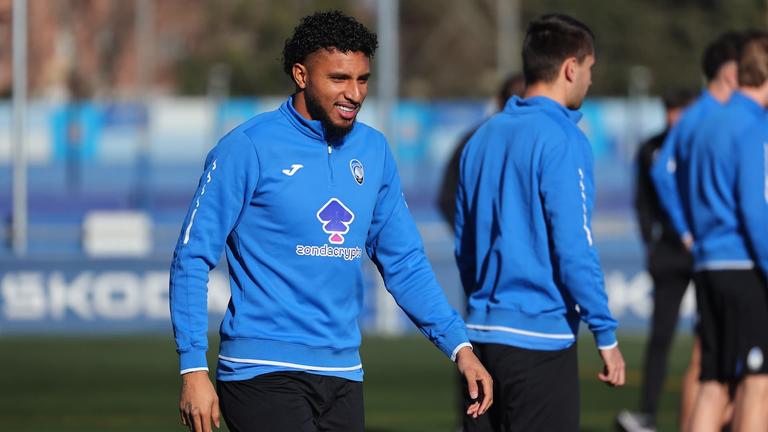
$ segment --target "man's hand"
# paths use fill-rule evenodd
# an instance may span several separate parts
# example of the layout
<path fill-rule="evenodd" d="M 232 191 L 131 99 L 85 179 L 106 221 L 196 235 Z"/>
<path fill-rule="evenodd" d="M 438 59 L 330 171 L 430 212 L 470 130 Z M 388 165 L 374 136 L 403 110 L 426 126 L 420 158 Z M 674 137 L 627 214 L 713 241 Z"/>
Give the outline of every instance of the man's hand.
<path fill-rule="evenodd" d="M 611 386 L 615 387 L 624 385 L 625 381 L 625 362 L 618 346 L 612 348 L 603 350 L 599 350 L 600 355 L 604 363 L 604 368 L 602 373 L 598 374 L 599 380 L 604 382 Z"/>
<path fill-rule="evenodd" d="M 211 420 L 216 427 L 220 429 L 220 418 L 219 403 L 217 395 L 206 371 L 194 371 L 182 375 L 182 382 L 179 409 L 182 423 L 192 432 L 211 432 Z"/>
<path fill-rule="evenodd" d="M 493 403 L 493 382 L 490 375 L 477 358 L 470 347 L 466 346 L 459 350 L 456 356 L 456 361 L 459 371 L 465 378 L 467 382 L 470 397 L 474 400 L 478 399 L 480 395 L 480 388 L 478 382 L 482 388 L 482 393 L 483 399 L 480 401 L 476 401 L 470 405 L 466 413 L 474 418 L 484 414 Z"/>
<path fill-rule="evenodd" d="M 690 233 L 685 233 L 681 238 L 681 242 L 688 252 L 691 252 L 693 247 L 694 242 L 694 238 L 693 237 Z"/>

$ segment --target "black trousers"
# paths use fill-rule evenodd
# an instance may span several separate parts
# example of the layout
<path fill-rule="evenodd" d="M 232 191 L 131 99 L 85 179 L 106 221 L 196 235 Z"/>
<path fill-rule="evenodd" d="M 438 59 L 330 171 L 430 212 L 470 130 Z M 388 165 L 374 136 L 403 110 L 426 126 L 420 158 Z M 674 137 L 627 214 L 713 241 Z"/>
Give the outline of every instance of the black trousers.
<path fill-rule="evenodd" d="M 650 337 L 647 343 L 645 354 L 643 380 L 641 386 L 640 411 L 655 419 L 658 410 L 659 400 L 667 373 L 668 361 L 668 356 L 674 336 L 679 316 L 680 306 L 687 288 L 692 278 L 692 261 L 687 253 L 677 248 L 661 248 L 650 257 L 649 266 L 649 271 L 653 280 L 653 313 L 651 322 Z"/>
<path fill-rule="evenodd" d="M 529 350 L 505 345 L 473 343 L 475 352 L 492 376 L 494 381 L 494 403 L 488 412 L 475 420 L 462 412 L 465 432 L 485 432 L 540 431 L 577 432 L 579 425 L 579 387 L 576 343 L 567 349 L 558 351 L 545 351 Z M 465 394 L 466 400 L 465 410 L 470 404 L 469 396 Z"/>
<path fill-rule="evenodd" d="M 364 428 L 364 411 L 362 382 L 351 381 L 336 377 L 323 376 L 300 372 L 280 372 L 261 375 L 245 381 L 217 381 L 217 388 L 222 414 L 231 432 L 243 432 L 266 431 L 273 432 L 285 431 L 308 432 L 362 432 Z"/>

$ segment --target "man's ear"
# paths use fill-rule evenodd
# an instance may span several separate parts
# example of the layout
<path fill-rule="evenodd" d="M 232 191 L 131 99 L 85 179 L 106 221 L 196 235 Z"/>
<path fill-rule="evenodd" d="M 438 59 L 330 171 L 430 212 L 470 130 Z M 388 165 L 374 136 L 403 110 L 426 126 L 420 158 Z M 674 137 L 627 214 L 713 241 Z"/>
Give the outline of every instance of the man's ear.
<path fill-rule="evenodd" d="M 305 65 L 299 63 L 295 63 L 292 68 L 292 76 L 295 83 L 298 88 L 302 90 L 306 88 L 308 79 L 308 71 Z"/>
<path fill-rule="evenodd" d="M 571 57 L 566 59 L 563 63 L 562 70 L 562 74 L 567 82 L 573 82 L 575 79 L 576 71 L 576 67 L 578 62 L 575 57 Z"/>

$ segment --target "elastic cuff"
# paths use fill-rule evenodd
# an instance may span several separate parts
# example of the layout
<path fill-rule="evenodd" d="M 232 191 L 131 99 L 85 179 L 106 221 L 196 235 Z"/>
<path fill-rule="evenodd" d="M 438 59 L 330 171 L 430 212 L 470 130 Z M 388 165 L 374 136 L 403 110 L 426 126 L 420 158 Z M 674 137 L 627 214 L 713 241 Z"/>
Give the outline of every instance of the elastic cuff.
<path fill-rule="evenodd" d="M 607 346 L 598 346 L 598 349 L 601 350 L 607 350 L 612 349 L 618 346 L 618 342 L 616 342 L 612 344 Z"/>
<path fill-rule="evenodd" d="M 459 351 L 464 347 L 469 347 L 472 351 L 473 349 L 472 344 L 468 342 L 466 342 L 459 344 L 452 352 L 451 357 L 450 355 L 451 361 L 456 361 L 456 357 Z"/>
<path fill-rule="evenodd" d="M 183 375 L 187 373 L 198 371 L 209 371 L 208 367 L 199 367 L 195 368 L 185 369 L 180 371 L 180 375 Z"/>
<path fill-rule="evenodd" d="M 180 369 L 183 373 L 195 370 L 199 370 L 208 369 L 207 365 L 206 352 L 205 350 L 192 350 L 179 353 Z"/>
<path fill-rule="evenodd" d="M 596 344 L 599 349 L 608 349 L 612 348 L 617 345 L 617 341 L 614 330 L 608 330 L 595 333 L 594 336 Z"/>

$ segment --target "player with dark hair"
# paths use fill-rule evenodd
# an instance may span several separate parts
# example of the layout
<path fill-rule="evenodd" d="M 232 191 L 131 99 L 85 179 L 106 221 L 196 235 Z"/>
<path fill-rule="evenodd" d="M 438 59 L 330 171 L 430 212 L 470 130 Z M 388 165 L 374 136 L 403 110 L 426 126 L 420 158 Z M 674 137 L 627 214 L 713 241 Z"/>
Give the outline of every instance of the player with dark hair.
<path fill-rule="evenodd" d="M 625 384 L 625 364 L 614 333 L 617 325 L 609 310 L 602 272 L 592 238 L 591 219 L 594 200 L 593 163 L 590 143 L 576 124 L 582 116 L 578 111 L 591 84 L 591 68 L 595 60 L 594 35 L 586 25 L 566 15 L 552 14 L 538 18 L 529 25 L 523 48 L 523 67 L 527 86 L 524 99 L 512 96 L 503 111 L 482 125 L 468 143 L 462 155 L 455 221 L 457 261 L 468 304 L 467 328 L 477 353 L 494 378 L 495 402 L 488 415 L 478 419 L 465 419 L 466 431 L 577 431 L 579 423 L 579 384 L 576 344 L 579 322 L 584 320 L 594 335 L 604 367 L 599 379 L 615 387 Z"/>
<path fill-rule="evenodd" d="M 492 380 L 471 350 L 463 320 L 448 304 L 424 254 L 421 240 L 404 200 L 394 159 L 382 134 L 355 119 L 367 94 L 369 64 L 377 45 L 376 36 L 355 20 L 339 12 L 321 12 L 304 18 L 284 46 L 284 66 L 295 85 L 295 93 L 277 110 L 259 115 L 231 130 L 206 157 L 205 168 L 174 253 L 170 284 L 171 314 L 182 376 L 180 403 L 181 421 L 193 431 L 209 431 L 211 421 L 219 426 L 219 404 L 230 431 L 362 431 L 364 427 L 360 333 L 357 322 L 362 307 L 363 283 L 360 258 L 366 252 L 379 270 L 390 293 L 419 328 L 443 353 L 455 360 L 468 385 L 468 391 L 478 400 L 466 410 L 471 417 L 483 414 L 492 402 Z M 218 397 L 208 377 L 206 287 L 209 271 L 218 263 L 222 250 L 226 251 L 232 295 L 220 328 L 221 340 L 217 367 Z"/>
<path fill-rule="evenodd" d="M 641 387 L 640 412 L 622 411 L 617 417 L 617 424 L 626 431 L 635 432 L 654 430 L 659 400 L 666 375 L 669 350 L 674 336 L 681 303 L 692 278 L 692 258 L 660 205 L 650 174 L 651 166 L 670 130 L 677 122 L 685 109 L 695 98 L 695 94 L 686 88 L 667 93 L 663 99 L 666 116 L 666 126 L 664 131 L 652 137 L 640 145 L 636 158 L 635 208 L 642 241 L 646 250 L 646 266 L 653 280 L 653 312 L 650 335 L 646 348 Z"/>
<path fill-rule="evenodd" d="M 713 41 L 705 50 L 702 60 L 702 70 L 708 86 L 681 118 L 679 123 L 667 137 L 652 168 L 652 176 L 662 206 L 667 213 L 683 244 L 690 250 L 693 243 L 693 237 L 681 209 L 679 193 L 675 181 L 676 167 L 680 162 L 684 163 L 688 156 L 686 145 L 692 134 L 701 124 L 701 120 L 713 110 L 725 104 L 738 85 L 738 59 L 742 35 L 736 32 L 726 32 Z"/>
<path fill-rule="evenodd" d="M 763 360 L 768 348 L 768 296 L 765 277 L 768 266 L 766 199 L 768 200 L 765 135 L 765 108 L 768 103 L 768 33 L 752 32 L 744 36 L 738 63 L 738 88 L 724 106 L 715 109 L 702 119 L 688 141 L 679 146 L 678 153 L 685 151 L 686 158 L 677 158 L 677 188 L 680 192 L 681 210 L 695 240 L 693 247 L 694 266 L 700 321 L 700 333 L 702 354 L 700 379 L 701 384 L 689 429 L 693 431 L 719 431 L 722 424 L 722 413 L 729 400 L 729 388 L 735 388 L 732 431 L 763 430 L 768 422 L 768 413 L 764 406 L 768 396 L 768 364 Z"/>
<path fill-rule="evenodd" d="M 734 403 L 734 413 L 733 430 L 758 430 L 768 424 L 768 411 L 764 408 L 768 397 L 768 369 L 763 358 L 768 349 L 768 315 L 766 278 L 768 274 L 768 189 L 768 124 L 764 115 L 757 114 L 758 120 L 734 141 L 737 145 L 736 153 L 737 177 L 735 181 L 736 199 L 736 212 L 743 226 L 742 232 L 755 266 L 752 277 L 756 282 L 753 288 L 756 310 L 752 309 L 752 299 L 744 299 L 745 306 L 758 315 L 751 320 L 739 314 L 737 318 L 751 327 L 741 340 L 740 351 L 736 361 L 737 374 L 742 373 Z M 749 40 L 740 59 L 739 72 L 740 91 L 764 108 L 768 105 L 768 34 L 764 33 Z"/>
<path fill-rule="evenodd" d="M 708 116 L 726 103 L 738 85 L 738 61 L 743 35 L 737 32 L 726 32 L 719 36 L 707 46 L 702 57 L 702 72 L 708 84 L 698 98 L 682 115 L 677 125 L 671 129 L 656 157 L 651 170 L 651 175 L 661 207 L 665 212 L 682 245 L 690 251 L 695 243 L 681 204 L 681 190 L 678 182 L 686 175 L 685 168 L 678 170 L 678 166 L 686 167 L 691 153 L 692 137 L 702 127 Z M 694 406 L 696 402 L 699 376 L 701 372 L 701 342 L 698 334 L 700 330 L 697 326 L 693 352 L 684 379 L 681 404 L 680 421 L 680 430 L 688 430 Z M 649 429 L 642 418 L 631 419 L 626 414 L 623 423 L 627 431 L 644 430 Z M 726 423 L 730 417 L 727 401 L 722 408 L 706 410 L 714 418 L 719 418 L 722 423 Z"/>

